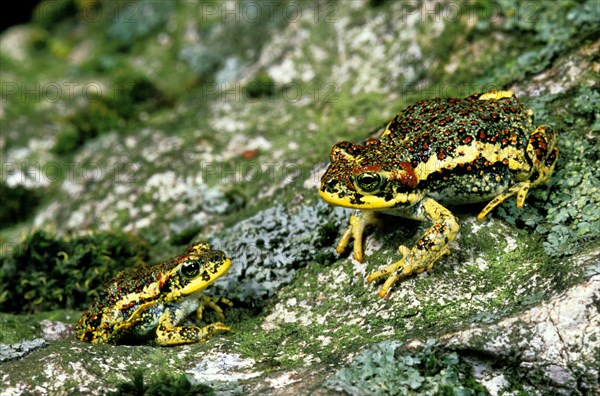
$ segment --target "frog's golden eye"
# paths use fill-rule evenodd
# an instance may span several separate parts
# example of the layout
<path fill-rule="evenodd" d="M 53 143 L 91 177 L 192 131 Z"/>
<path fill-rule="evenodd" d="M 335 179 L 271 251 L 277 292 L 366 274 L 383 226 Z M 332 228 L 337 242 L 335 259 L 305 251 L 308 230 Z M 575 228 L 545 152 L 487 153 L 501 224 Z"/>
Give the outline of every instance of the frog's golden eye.
<path fill-rule="evenodd" d="M 199 262 L 197 261 L 188 261 L 183 263 L 180 269 L 182 275 L 186 277 L 187 278 L 192 278 L 198 275 L 200 268 Z"/>
<path fill-rule="evenodd" d="M 381 175 L 377 173 L 371 172 L 365 172 L 358 175 L 355 179 L 356 185 L 362 190 L 369 193 L 373 193 L 379 191 L 385 186 L 387 179 Z"/>

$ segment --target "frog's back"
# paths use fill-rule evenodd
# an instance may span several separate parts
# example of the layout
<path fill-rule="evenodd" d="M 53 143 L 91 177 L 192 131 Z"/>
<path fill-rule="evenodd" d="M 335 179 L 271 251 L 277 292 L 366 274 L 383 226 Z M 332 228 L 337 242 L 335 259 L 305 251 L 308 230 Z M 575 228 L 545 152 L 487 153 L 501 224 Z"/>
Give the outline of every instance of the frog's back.
<path fill-rule="evenodd" d="M 521 175 L 529 171 L 529 165 L 522 154 L 526 148 L 533 122 L 531 115 L 518 102 L 514 95 L 484 100 L 480 99 L 480 95 L 473 95 L 463 99 L 455 98 L 423 100 L 401 111 L 389 124 L 381 138 L 382 142 L 405 156 L 405 160 L 410 161 L 421 182 L 420 186 L 427 189 L 442 202 L 455 203 L 485 201 L 504 189 Z"/>
<path fill-rule="evenodd" d="M 144 266 L 129 269 L 118 274 L 113 278 L 106 282 L 105 287 L 99 294 L 98 298 L 92 305 L 89 310 L 85 312 L 79 321 L 75 329 L 77 338 L 90 342 L 100 339 L 104 342 L 114 342 L 124 335 L 114 331 L 114 327 L 127 321 L 136 310 L 143 304 L 153 299 L 156 293 L 146 293 L 148 296 L 143 296 L 144 288 L 152 283 L 156 270 L 171 267 L 177 258 L 174 258 L 156 267 Z"/>
<path fill-rule="evenodd" d="M 382 136 L 382 140 L 389 138 L 412 154 L 414 167 L 436 156 L 441 162 L 449 156 L 460 156 L 461 147 L 471 146 L 473 142 L 480 142 L 485 145 L 493 145 L 501 149 L 512 147 L 522 151 L 528 142 L 529 128 L 532 124 L 531 117 L 518 102 L 516 96 L 506 97 L 496 100 L 480 100 L 478 95 L 473 95 L 463 99 L 454 98 L 423 100 L 399 112 L 390 123 Z"/>

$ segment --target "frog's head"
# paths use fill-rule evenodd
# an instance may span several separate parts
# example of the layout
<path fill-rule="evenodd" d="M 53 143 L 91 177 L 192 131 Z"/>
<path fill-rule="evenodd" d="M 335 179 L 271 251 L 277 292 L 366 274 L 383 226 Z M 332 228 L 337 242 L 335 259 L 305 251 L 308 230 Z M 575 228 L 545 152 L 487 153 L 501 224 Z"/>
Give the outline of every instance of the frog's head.
<path fill-rule="evenodd" d="M 169 300 L 193 294 L 203 290 L 227 272 L 231 263 L 230 259 L 221 251 L 212 250 L 208 243 L 204 242 L 200 242 L 193 245 L 188 249 L 187 253 L 177 258 L 175 264 L 161 282 L 161 289 L 169 291 L 169 294 L 166 299 Z"/>
<path fill-rule="evenodd" d="M 332 204 L 350 208 L 379 210 L 388 208 L 408 206 L 419 200 L 421 195 L 416 189 L 418 180 L 411 163 L 402 158 L 400 153 L 388 148 L 386 143 L 376 139 L 370 139 L 359 145 L 348 142 L 337 143 L 331 150 L 330 159 L 331 163 L 322 178 L 319 194 L 326 201 Z"/>

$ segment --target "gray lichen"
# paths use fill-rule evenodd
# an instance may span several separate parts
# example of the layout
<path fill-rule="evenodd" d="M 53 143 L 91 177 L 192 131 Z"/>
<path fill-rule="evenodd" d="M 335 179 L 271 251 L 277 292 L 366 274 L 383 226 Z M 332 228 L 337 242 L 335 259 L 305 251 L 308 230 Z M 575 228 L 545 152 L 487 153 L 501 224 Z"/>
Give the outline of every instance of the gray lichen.
<path fill-rule="evenodd" d="M 460 395 L 486 395 L 485 388 L 474 380 L 472 369 L 454 352 L 444 351 L 439 342 L 433 339 L 428 339 L 425 344 L 408 351 L 401 341 L 386 341 L 376 345 L 355 357 L 350 367 L 339 370 L 335 375 L 325 383 L 328 388 L 354 396 L 399 395 L 421 396 L 445 394 Z"/>
<path fill-rule="evenodd" d="M 291 283 L 297 270 L 312 261 L 333 258 L 333 249 L 329 248 L 329 253 L 323 252 L 335 236 L 340 225 L 347 220 L 347 211 L 340 208 L 334 208 L 319 201 L 315 204 L 288 209 L 280 204 L 262 211 L 251 217 L 238 223 L 210 240 L 213 246 L 227 252 L 234 263 L 227 274 L 216 282 L 215 286 L 223 289 L 223 294 L 233 299 L 260 305 L 283 285 Z"/>
<path fill-rule="evenodd" d="M 47 341 L 42 338 L 38 338 L 31 340 L 24 340 L 17 343 L 11 344 L 0 344 L 0 362 L 8 361 L 25 357 L 30 353 L 34 351 L 42 348 L 48 345 Z"/>

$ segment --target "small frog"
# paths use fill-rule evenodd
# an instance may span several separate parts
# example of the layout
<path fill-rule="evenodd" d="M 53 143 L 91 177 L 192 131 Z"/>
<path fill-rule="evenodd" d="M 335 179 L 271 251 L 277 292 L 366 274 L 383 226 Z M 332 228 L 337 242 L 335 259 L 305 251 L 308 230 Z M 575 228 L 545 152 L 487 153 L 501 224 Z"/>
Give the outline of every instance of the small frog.
<path fill-rule="evenodd" d="M 557 136 L 549 126 L 533 127 L 533 111 L 525 110 L 511 91 L 491 91 L 481 95 L 475 94 L 463 99 L 456 98 L 423 100 L 401 111 L 387 126 L 379 139 L 368 139 L 362 144 L 340 142 L 334 145 L 330 154 L 331 163 L 321 179 L 320 196 L 330 204 L 356 209 L 350 218 L 350 224 L 337 245 L 337 252 L 342 253 L 350 240 L 354 238 L 353 256 L 360 262 L 363 258 L 362 244 L 364 228 L 377 222 L 375 212 L 382 212 L 433 224 L 411 249 L 403 245 L 398 248 L 402 259 L 373 273 L 367 279 L 368 283 L 387 276 L 379 294 L 383 299 L 397 281 L 409 275 L 429 269 L 444 255 L 449 254 L 449 244 L 455 239 L 460 228 L 457 219 L 445 206 L 490 201 L 476 218 L 480 220 L 505 200 L 516 195 L 517 207 L 522 208 L 528 190 L 547 182 L 552 174 L 558 154 Z"/>
<path fill-rule="evenodd" d="M 108 343 L 115 344 L 147 338 L 154 338 L 159 345 L 166 346 L 193 343 L 205 341 L 219 331 L 229 331 L 229 327 L 220 322 L 213 323 L 203 328 L 178 325 L 195 310 L 198 318 L 202 318 L 203 309 L 207 307 L 215 310 L 220 318 L 224 319 L 223 310 L 216 304 L 222 302 L 232 307 L 232 302 L 224 298 L 214 298 L 203 295 L 201 291 L 227 272 L 231 263 L 222 251 L 214 251 L 205 241 L 190 246 L 186 253 L 156 265 L 120 273 L 106 284 L 106 288 L 89 311 L 85 312 L 76 325 L 75 332 L 77 338 L 92 343 Z"/>

